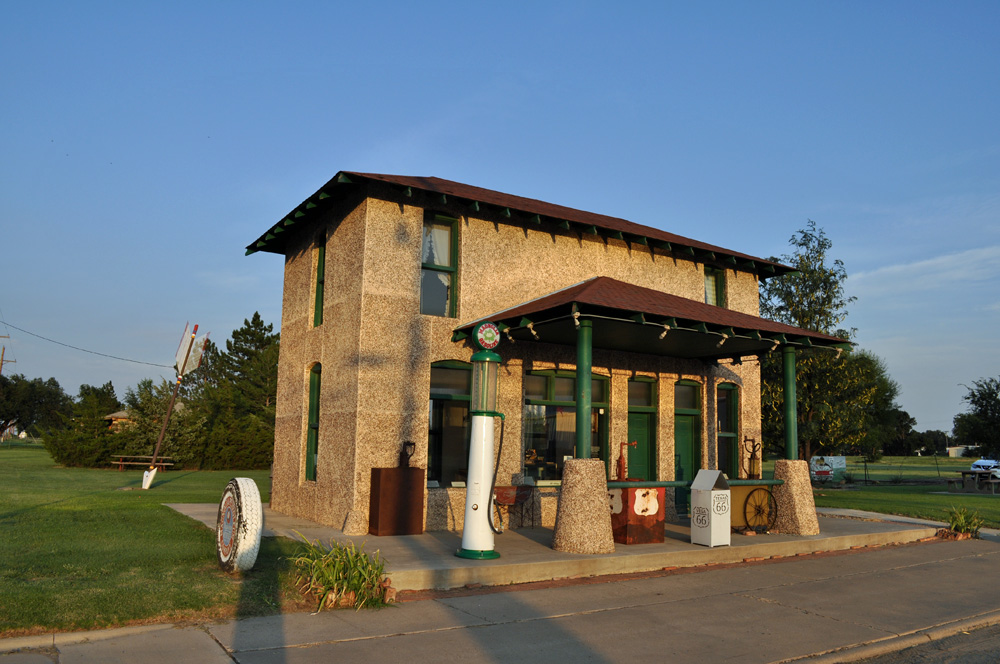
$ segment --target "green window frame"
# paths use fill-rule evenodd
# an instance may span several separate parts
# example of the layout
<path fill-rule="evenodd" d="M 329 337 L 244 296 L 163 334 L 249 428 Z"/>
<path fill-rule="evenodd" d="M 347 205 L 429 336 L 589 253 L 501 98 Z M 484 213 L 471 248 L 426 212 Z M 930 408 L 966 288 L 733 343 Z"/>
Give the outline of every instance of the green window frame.
<path fill-rule="evenodd" d="M 317 363 L 310 369 L 309 380 L 309 386 L 305 470 L 305 477 L 307 481 L 316 481 L 317 477 L 319 429 L 320 400 L 321 386 L 321 365 Z"/>
<path fill-rule="evenodd" d="M 459 219 L 434 213 L 428 213 L 425 217 L 422 233 L 421 254 L 420 314 L 454 318 L 457 314 L 458 248 L 458 239 Z"/>
<path fill-rule="evenodd" d="M 717 467 L 731 478 L 737 478 L 739 473 L 738 441 L 740 405 L 740 395 L 738 386 L 730 383 L 722 383 L 717 386 L 716 403 Z"/>
<path fill-rule="evenodd" d="M 430 384 L 427 483 L 437 482 L 439 486 L 447 486 L 466 480 L 471 429 L 470 405 L 471 398 L 472 364 L 460 361 L 443 361 L 432 363 Z M 458 374 L 460 370 L 466 375 Z"/>
<path fill-rule="evenodd" d="M 325 267 L 326 234 L 324 233 L 319 236 L 316 249 L 315 291 L 314 300 L 314 311 L 313 326 L 318 327 L 323 323 Z"/>
<path fill-rule="evenodd" d="M 563 457 L 575 455 L 575 389 L 576 371 L 542 370 L 525 373 L 524 396 L 522 418 L 522 450 L 525 476 L 539 482 L 561 482 Z M 610 377 L 592 374 L 592 427 L 593 435 L 592 456 L 608 463 L 608 434 Z"/>
<path fill-rule="evenodd" d="M 721 307 L 726 307 L 726 278 L 725 271 L 721 269 L 706 266 L 704 270 L 705 278 L 705 302 L 708 304 Z"/>

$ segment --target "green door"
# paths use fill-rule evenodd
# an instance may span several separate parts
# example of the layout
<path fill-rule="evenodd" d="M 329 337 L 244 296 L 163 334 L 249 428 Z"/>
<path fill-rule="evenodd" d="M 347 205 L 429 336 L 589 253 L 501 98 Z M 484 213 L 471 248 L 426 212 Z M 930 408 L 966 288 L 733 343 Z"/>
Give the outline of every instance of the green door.
<path fill-rule="evenodd" d="M 675 480 L 689 482 L 693 480 L 699 466 L 700 456 L 696 450 L 698 415 L 675 415 Z M 675 491 L 675 499 L 679 517 L 687 514 L 689 503 L 690 489 L 678 487 Z"/>
<path fill-rule="evenodd" d="M 636 442 L 636 447 L 628 447 L 628 475 L 630 479 L 639 479 L 649 481 L 655 480 L 655 473 L 653 469 L 651 432 L 652 414 L 648 413 L 628 413 L 628 442 Z"/>

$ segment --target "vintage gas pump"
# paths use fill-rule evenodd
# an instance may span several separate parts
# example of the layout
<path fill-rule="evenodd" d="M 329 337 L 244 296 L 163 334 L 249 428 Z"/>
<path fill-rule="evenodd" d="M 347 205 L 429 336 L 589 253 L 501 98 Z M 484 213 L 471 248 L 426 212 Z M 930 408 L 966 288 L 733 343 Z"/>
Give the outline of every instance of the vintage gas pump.
<path fill-rule="evenodd" d="M 504 415 L 496 411 L 499 371 L 501 356 L 493 351 L 500 342 L 499 328 L 489 321 L 475 326 L 472 335 L 473 343 L 479 350 L 472 355 L 471 428 L 462 547 L 455 554 L 459 557 L 473 559 L 496 559 L 501 555 L 494 550 L 494 526 L 491 521 L 493 508 L 495 480 L 494 457 L 494 441 L 495 419 Z"/>

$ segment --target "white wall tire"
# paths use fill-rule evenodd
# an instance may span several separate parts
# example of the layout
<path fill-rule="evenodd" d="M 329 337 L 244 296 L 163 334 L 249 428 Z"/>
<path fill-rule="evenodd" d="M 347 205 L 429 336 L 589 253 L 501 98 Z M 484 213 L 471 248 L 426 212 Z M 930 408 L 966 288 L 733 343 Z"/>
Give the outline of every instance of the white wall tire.
<path fill-rule="evenodd" d="M 259 491 L 254 481 L 248 478 L 233 478 L 226 486 L 219 507 L 216 530 L 217 555 L 220 566 L 225 572 L 249 571 L 255 563 L 259 549 L 263 522 L 263 514 Z"/>

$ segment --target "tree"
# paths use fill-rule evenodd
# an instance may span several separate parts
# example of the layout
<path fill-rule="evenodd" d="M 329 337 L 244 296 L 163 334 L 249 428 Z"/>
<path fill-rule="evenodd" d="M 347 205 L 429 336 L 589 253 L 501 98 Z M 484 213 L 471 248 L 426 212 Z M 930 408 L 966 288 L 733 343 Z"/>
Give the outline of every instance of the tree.
<path fill-rule="evenodd" d="M 72 417 L 67 417 L 65 427 L 45 437 L 44 442 L 46 448 L 56 462 L 66 466 L 92 467 L 108 464 L 117 442 L 105 416 L 122 409 L 122 405 L 117 398 L 111 381 L 100 387 L 81 385 L 78 396 L 72 407 Z"/>
<path fill-rule="evenodd" d="M 883 443 L 895 434 L 891 415 L 898 395 L 898 385 L 890 378 L 883 362 L 872 354 L 862 351 L 834 352 L 828 349 L 797 351 L 797 426 L 801 457 L 807 458 L 817 453 L 857 452 L 873 457 L 880 455 Z M 761 313 L 763 317 L 810 330 L 840 337 L 847 343 L 856 331 L 842 327 L 848 316 L 847 306 L 856 299 L 847 296 L 844 287 L 847 273 L 842 261 L 828 258 L 832 243 L 822 230 L 811 220 L 789 240 L 794 253 L 770 260 L 791 265 L 797 272 L 763 281 L 761 287 Z M 781 453 L 784 437 L 784 417 L 783 362 L 780 354 L 770 353 L 761 362 L 762 398 L 762 425 L 765 443 L 771 454 Z"/>
<path fill-rule="evenodd" d="M 65 422 L 64 418 L 70 414 L 73 402 L 53 377 L 44 381 L 40 378 L 26 379 L 22 374 L 15 374 L 9 377 L 0 375 L 0 433 L 16 427 L 19 431 L 31 431 L 38 433 L 44 429 L 58 428 Z"/>
<path fill-rule="evenodd" d="M 996 459 L 1000 451 L 1000 378 L 985 378 L 973 382 L 973 387 L 966 386 L 968 392 L 962 399 L 968 403 L 968 412 L 956 416 L 954 423 L 955 440 L 962 445 L 978 445 L 980 456 Z"/>
<path fill-rule="evenodd" d="M 279 336 L 270 324 L 265 325 L 256 311 L 226 342 L 226 351 L 222 352 L 211 342 L 206 346 L 203 362 L 189 383 L 187 395 L 205 420 L 207 430 L 199 456 L 199 465 L 203 468 L 261 468 L 270 465 L 273 451 Z"/>
<path fill-rule="evenodd" d="M 150 379 L 143 379 L 134 389 L 130 388 L 126 390 L 125 405 L 130 416 L 114 436 L 114 453 L 133 455 L 151 455 L 154 451 L 174 388 L 173 382 L 165 380 L 155 383 Z M 191 407 L 185 402 L 178 400 L 170 417 L 160 453 L 164 456 L 172 456 L 177 466 L 195 466 L 198 462 L 199 452 L 204 443 L 205 421 L 198 409 Z"/>

